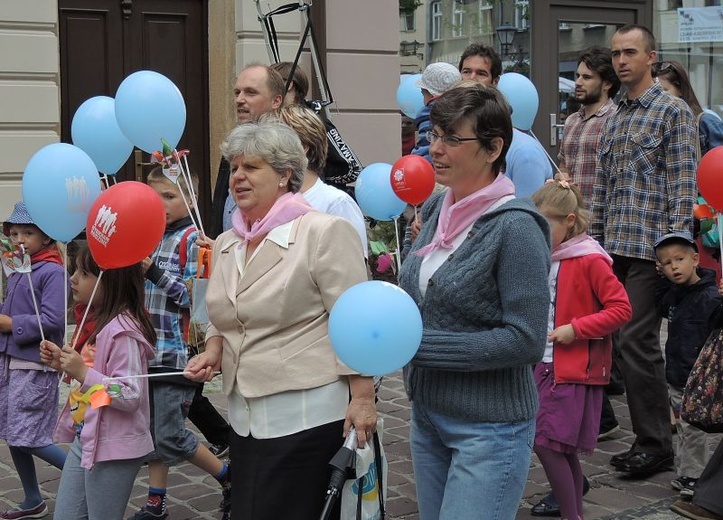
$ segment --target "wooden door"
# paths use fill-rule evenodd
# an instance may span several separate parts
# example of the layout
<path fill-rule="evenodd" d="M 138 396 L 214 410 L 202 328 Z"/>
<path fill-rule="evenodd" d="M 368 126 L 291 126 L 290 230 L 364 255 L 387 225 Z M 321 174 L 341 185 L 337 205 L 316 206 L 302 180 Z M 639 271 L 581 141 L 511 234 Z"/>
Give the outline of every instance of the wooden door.
<path fill-rule="evenodd" d="M 552 157 L 557 157 L 562 125 L 561 116 L 564 100 L 570 89 L 570 80 L 575 80 L 570 68 L 571 64 L 575 66 L 578 52 L 591 45 L 609 46 L 609 39 L 618 27 L 630 23 L 638 23 L 652 28 L 652 0 L 552 0 L 548 2 L 534 2 L 533 6 L 532 63 L 532 81 L 536 85 L 540 99 L 539 110 L 532 130 Z"/>
<path fill-rule="evenodd" d="M 100 95 L 114 97 L 117 89 L 124 78 L 135 71 L 147 69 L 162 73 L 175 83 L 184 97 L 187 113 L 186 127 L 177 148 L 190 150 L 189 165 L 200 177 L 199 199 L 203 220 L 210 222 L 210 193 L 208 82 L 207 0 L 59 0 L 59 24 L 61 87 L 61 141 L 71 142 L 70 127 L 75 110 L 88 98 Z M 136 179 L 135 152 L 117 175 L 117 181 Z M 149 162 L 149 156 L 143 151 L 141 162 Z"/>

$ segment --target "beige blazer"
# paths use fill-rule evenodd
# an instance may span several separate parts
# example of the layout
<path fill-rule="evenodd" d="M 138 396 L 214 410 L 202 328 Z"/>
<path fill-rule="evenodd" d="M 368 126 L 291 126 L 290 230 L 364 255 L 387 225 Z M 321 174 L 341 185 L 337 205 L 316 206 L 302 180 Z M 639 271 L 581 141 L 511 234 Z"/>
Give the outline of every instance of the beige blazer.
<path fill-rule="evenodd" d="M 294 221 L 287 249 L 267 240 L 247 264 L 242 278 L 239 274 L 234 251 L 240 241 L 232 229 L 218 236 L 213 252 L 213 266 L 207 290 L 206 300 L 210 324 L 206 336 L 221 336 L 223 340 L 222 372 L 224 393 L 230 394 L 235 381 L 244 397 L 253 398 L 294 390 L 315 388 L 338 380 L 339 376 L 356 373 L 336 358 L 328 336 L 328 318 L 333 305 L 346 289 L 367 279 L 363 254 L 356 230 L 343 218 L 312 211 Z"/>

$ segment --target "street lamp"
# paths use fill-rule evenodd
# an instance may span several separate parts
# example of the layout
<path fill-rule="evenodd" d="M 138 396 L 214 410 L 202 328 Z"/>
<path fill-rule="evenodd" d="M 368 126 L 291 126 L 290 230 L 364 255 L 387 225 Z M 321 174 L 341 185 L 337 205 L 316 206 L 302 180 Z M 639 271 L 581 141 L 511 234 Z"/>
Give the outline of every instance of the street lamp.
<path fill-rule="evenodd" d="M 512 26 L 507 23 L 501 25 L 496 28 L 496 32 L 501 48 L 501 53 L 503 57 L 509 54 L 509 50 L 514 40 L 516 32 L 516 28 Z"/>

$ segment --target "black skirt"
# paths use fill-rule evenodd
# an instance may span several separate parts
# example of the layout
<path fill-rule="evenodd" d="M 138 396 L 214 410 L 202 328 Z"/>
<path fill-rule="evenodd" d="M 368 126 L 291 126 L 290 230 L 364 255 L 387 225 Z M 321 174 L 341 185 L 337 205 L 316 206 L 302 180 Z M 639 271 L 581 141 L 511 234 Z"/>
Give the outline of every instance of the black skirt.
<path fill-rule="evenodd" d="M 231 520 L 318 520 L 323 510 L 331 471 L 329 462 L 343 444 L 343 420 L 331 423 L 283 437 L 268 439 L 256 439 L 251 436 L 242 437 L 232 430 L 230 447 L 232 490 Z M 340 520 L 340 504 L 338 500 L 328 519 Z"/>

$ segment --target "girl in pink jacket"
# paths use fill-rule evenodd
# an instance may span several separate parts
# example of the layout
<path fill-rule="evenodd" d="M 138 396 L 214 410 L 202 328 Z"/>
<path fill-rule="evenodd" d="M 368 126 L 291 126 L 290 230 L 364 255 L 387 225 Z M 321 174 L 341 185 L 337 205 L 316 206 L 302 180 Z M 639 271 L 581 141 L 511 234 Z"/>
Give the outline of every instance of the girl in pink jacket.
<path fill-rule="evenodd" d="M 72 378 L 69 399 L 56 425 L 55 440 L 61 442 L 72 442 L 61 477 L 54 516 L 55 520 L 109 520 L 122 519 L 130 496 L 136 475 L 146 457 L 153 449 L 151 434 L 147 379 L 129 377 L 146 374 L 156 335 L 144 306 L 144 278 L 140 264 L 118 269 L 101 271 L 85 247 L 77 254 L 75 271 L 71 279 L 71 288 L 76 304 L 89 306 L 94 327 L 87 340 L 75 350 L 71 344 L 61 348 L 48 340 L 41 344 L 41 357 L 44 362 Z"/>
<path fill-rule="evenodd" d="M 548 341 L 542 361 L 536 365 L 534 373 L 540 404 L 536 419 L 535 452 L 539 457 L 558 502 L 563 519 L 578 520 L 583 518 L 582 499 L 583 476 L 578 456 L 580 452 L 591 453 L 597 444 L 604 387 L 609 381 L 612 358 L 611 334 L 632 318 L 632 309 L 626 291 L 613 272 L 611 258 L 598 243 L 586 234 L 590 216 L 577 187 L 566 181 L 549 181 L 532 196 L 533 201 L 550 223 L 552 250 L 552 262 L 549 277 L 551 300 L 548 327 Z"/>

